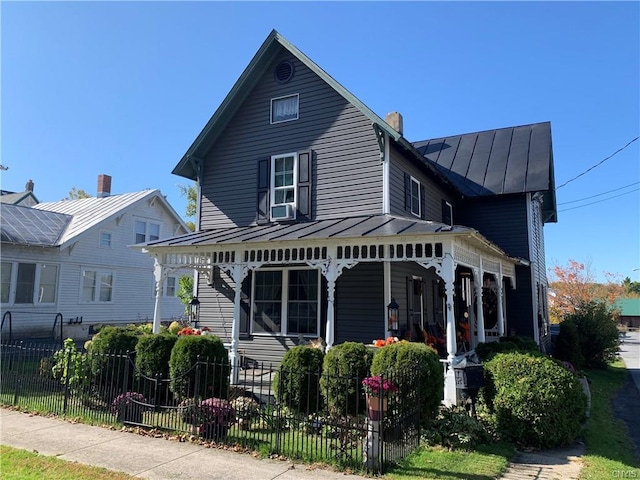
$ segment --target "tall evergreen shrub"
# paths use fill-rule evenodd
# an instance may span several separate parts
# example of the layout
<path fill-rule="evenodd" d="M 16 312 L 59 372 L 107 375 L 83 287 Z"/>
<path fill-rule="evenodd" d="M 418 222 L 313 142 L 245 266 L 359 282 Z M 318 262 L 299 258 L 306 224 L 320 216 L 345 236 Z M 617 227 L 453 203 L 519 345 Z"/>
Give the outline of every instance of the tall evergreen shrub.
<path fill-rule="evenodd" d="M 281 364 L 275 374 L 272 387 L 277 400 L 293 411 L 301 413 L 314 413 L 319 411 L 322 406 L 322 400 L 319 389 L 319 384 L 324 356 L 323 350 L 306 346 L 295 346 L 288 350 L 283 357 Z"/>
<path fill-rule="evenodd" d="M 577 307 L 575 313 L 566 315 L 564 321 L 568 320 L 574 322 L 577 328 L 581 352 L 584 359 L 584 366 L 590 368 L 605 368 L 611 361 L 615 360 L 619 347 L 619 335 L 614 317 L 614 311 L 603 301 L 590 301 Z"/>

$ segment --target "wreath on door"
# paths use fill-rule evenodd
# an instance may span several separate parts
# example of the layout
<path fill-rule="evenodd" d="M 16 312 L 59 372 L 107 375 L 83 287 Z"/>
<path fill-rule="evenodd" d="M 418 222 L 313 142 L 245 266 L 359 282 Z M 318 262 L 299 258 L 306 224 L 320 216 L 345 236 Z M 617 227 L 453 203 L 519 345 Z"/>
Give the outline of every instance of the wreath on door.
<path fill-rule="evenodd" d="M 485 331 L 494 328 L 497 324 L 498 317 L 497 313 L 498 301 L 497 293 L 489 287 L 483 287 L 482 290 L 483 316 L 483 320 Z M 477 298 L 474 302 L 474 309 L 477 317 Z"/>

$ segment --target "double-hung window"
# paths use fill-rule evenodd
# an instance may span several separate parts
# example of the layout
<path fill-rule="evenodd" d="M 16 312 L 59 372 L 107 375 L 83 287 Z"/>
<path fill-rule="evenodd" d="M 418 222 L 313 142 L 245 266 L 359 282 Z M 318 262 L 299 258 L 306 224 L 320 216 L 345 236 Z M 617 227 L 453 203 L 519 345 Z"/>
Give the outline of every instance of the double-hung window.
<path fill-rule="evenodd" d="M 255 271 L 253 277 L 252 327 L 253 333 L 261 333 L 279 335 L 300 335 L 317 336 L 319 332 L 320 292 L 319 271 L 314 269 L 287 268 L 282 270 L 268 269 Z"/>
<path fill-rule="evenodd" d="M 23 263 L 3 261 L 2 265 L 0 295 L 1 302 L 7 304 L 47 304 L 56 302 L 58 277 L 58 266 L 51 264 Z"/>
<path fill-rule="evenodd" d="M 411 213 L 417 217 L 421 217 L 420 182 L 413 177 L 409 180 L 411 181 Z"/>
<path fill-rule="evenodd" d="M 176 277 L 172 276 L 170 276 L 166 278 L 165 289 L 165 296 L 168 297 L 174 297 L 176 294 Z"/>
<path fill-rule="evenodd" d="M 112 301 L 113 289 L 113 280 L 114 276 L 112 272 L 91 269 L 87 268 L 82 270 L 81 295 L 81 301 L 85 303 L 110 302 Z"/>
<path fill-rule="evenodd" d="M 299 94 L 296 94 L 287 96 L 271 99 L 271 122 L 272 124 L 290 121 L 298 119 L 299 111 Z"/>
<path fill-rule="evenodd" d="M 297 170 L 297 162 L 298 156 L 296 152 L 282 155 L 275 155 L 271 157 L 271 217 L 275 219 L 281 218 L 286 219 L 291 219 L 295 218 L 296 210 Z"/>
<path fill-rule="evenodd" d="M 141 243 L 159 240 L 160 236 L 160 224 L 148 221 L 142 220 L 135 220 L 135 243 Z"/>

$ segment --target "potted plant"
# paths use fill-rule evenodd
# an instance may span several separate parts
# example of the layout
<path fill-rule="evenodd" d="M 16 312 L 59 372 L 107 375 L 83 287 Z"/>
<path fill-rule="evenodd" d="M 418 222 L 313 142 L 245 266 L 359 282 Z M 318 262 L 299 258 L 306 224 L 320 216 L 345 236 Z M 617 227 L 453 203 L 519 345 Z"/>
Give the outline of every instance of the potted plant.
<path fill-rule="evenodd" d="M 111 406 L 111 411 L 117 416 L 117 420 L 122 423 L 134 423 L 138 424 L 142 423 L 142 416 L 144 407 L 147 402 L 146 398 L 141 393 L 133 392 L 125 392 L 115 397 Z"/>
<path fill-rule="evenodd" d="M 398 390 L 398 386 L 390 380 L 386 379 L 379 375 L 367 377 L 362 380 L 362 385 L 366 396 L 368 416 L 371 420 L 381 420 L 381 412 L 386 412 L 388 396 Z"/>

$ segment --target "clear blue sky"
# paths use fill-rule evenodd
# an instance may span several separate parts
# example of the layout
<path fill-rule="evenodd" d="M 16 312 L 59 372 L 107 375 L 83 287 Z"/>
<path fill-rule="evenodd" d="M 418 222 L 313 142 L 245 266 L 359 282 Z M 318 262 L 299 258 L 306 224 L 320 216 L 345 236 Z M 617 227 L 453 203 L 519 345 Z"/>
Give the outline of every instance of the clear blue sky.
<path fill-rule="evenodd" d="M 187 203 L 176 186 L 188 181 L 170 173 L 240 75 L 273 27 L 381 116 L 395 109 L 404 115 L 405 136 L 411 141 L 542 121 L 551 121 L 557 186 L 591 168 L 640 134 L 639 2 L 495 3 L 427 2 L 324 3 L 118 2 L 1 2 L 2 165 L 10 167 L 0 174 L 2 190 L 22 191 L 28 179 L 34 179 L 36 196 L 42 201 L 56 201 L 66 197 L 73 186 L 95 195 L 98 173 L 113 176 L 112 194 L 158 187 L 181 215 Z M 640 235 L 640 140 L 557 192 L 559 222 L 545 227 L 547 265 L 566 264 L 569 258 L 587 263 L 601 281 L 607 271 L 640 280 Z"/>

